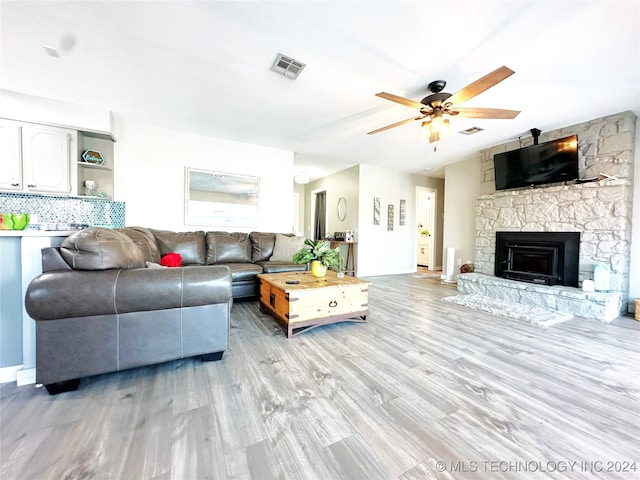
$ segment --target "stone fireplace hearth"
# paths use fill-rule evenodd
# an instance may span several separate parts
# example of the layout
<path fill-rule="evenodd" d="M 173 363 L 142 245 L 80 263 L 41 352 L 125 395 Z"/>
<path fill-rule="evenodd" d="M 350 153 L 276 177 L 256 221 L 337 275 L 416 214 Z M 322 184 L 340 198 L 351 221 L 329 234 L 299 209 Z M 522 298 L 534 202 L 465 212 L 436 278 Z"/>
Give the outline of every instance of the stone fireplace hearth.
<path fill-rule="evenodd" d="M 494 276 L 497 231 L 565 232 L 580 232 L 578 286 L 586 279 L 592 279 L 594 262 L 608 263 L 611 268 L 610 291 L 618 301 L 618 312 L 623 315 L 627 309 L 627 294 L 629 286 L 629 276 L 633 185 L 634 137 L 636 117 L 632 112 L 624 112 L 542 134 L 540 142 L 578 134 L 579 165 L 580 179 L 598 177 L 595 182 L 562 184 L 495 192 L 493 176 L 493 154 L 532 144 L 531 137 L 481 151 L 481 163 L 483 190 L 490 193 L 476 198 L 476 236 L 475 273 Z"/>

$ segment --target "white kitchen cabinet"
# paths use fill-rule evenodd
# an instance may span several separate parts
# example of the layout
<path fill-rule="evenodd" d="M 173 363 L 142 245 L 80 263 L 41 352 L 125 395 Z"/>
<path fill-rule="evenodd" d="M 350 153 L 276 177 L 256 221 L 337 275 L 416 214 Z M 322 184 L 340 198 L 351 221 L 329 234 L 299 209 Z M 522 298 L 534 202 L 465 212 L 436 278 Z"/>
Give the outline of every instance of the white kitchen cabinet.
<path fill-rule="evenodd" d="M 0 188 L 3 190 L 33 193 L 50 193 L 69 194 L 73 193 L 72 187 L 75 183 L 75 170 L 71 170 L 71 162 L 70 153 L 75 151 L 75 146 L 77 142 L 77 131 L 65 128 L 2 120 L 2 136 L 0 136 L 0 150 L 3 154 L 3 172 L 0 178 Z M 6 160 L 9 172 L 5 173 L 4 164 Z"/>
<path fill-rule="evenodd" d="M 71 194 L 72 190 L 70 160 L 70 152 L 75 150 L 77 131 L 62 128 L 37 125 L 25 125 L 21 127 L 22 145 L 23 175 L 25 190 L 30 192 Z"/>
<path fill-rule="evenodd" d="M 19 123 L 4 120 L 0 120 L 0 189 L 10 191 L 18 191 L 22 190 L 22 166 L 20 140 L 20 128 Z"/>

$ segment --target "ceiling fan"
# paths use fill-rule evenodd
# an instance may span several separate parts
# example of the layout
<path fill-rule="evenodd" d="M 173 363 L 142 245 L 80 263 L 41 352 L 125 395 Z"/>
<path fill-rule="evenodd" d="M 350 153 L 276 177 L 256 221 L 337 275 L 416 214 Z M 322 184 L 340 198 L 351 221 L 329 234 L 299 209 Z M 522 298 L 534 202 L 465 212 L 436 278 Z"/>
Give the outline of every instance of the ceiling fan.
<path fill-rule="evenodd" d="M 427 86 L 432 93 L 424 98 L 419 102 L 385 92 L 376 93 L 376 96 L 419 110 L 420 115 L 373 130 L 367 134 L 374 134 L 415 121 L 422 120 L 422 131 L 428 138 L 430 143 L 437 142 L 450 126 L 449 120 L 444 116 L 457 116 L 471 118 L 494 119 L 514 119 L 521 111 L 487 108 L 466 108 L 457 106 L 485 91 L 507 78 L 515 72 L 504 65 L 468 85 L 452 95 L 442 91 L 446 85 L 445 80 L 435 80 Z"/>

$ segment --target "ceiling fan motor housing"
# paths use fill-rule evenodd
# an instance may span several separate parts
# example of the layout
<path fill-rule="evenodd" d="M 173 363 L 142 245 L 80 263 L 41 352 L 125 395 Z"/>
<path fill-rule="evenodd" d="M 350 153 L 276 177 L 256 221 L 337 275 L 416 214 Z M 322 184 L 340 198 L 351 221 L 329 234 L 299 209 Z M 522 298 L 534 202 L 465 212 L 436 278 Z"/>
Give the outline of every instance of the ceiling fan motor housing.
<path fill-rule="evenodd" d="M 435 93 L 422 99 L 420 102 L 425 105 L 431 109 L 434 109 L 444 104 L 444 102 L 452 95 L 449 93 Z"/>
<path fill-rule="evenodd" d="M 437 80 L 430 82 L 428 85 L 428 89 L 433 93 L 439 93 L 443 90 L 446 85 L 446 81 L 442 80 Z"/>

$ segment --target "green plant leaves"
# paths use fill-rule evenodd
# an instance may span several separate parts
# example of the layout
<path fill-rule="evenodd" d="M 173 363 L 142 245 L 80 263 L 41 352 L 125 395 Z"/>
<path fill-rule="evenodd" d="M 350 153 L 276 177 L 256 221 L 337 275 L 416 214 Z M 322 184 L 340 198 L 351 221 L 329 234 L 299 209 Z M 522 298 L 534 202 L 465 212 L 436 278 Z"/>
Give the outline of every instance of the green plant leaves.
<path fill-rule="evenodd" d="M 331 246 L 331 242 L 327 240 L 320 240 L 316 241 L 309 239 L 305 239 L 304 245 L 309 248 L 304 248 L 293 255 L 292 261 L 298 264 L 307 263 L 313 260 L 319 260 L 324 266 L 332 269 L 333 270 L 340 270 L 344 262 L 340 254 L 339 247 L 333 248 Z"/>

